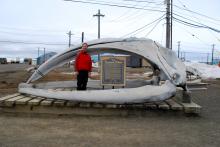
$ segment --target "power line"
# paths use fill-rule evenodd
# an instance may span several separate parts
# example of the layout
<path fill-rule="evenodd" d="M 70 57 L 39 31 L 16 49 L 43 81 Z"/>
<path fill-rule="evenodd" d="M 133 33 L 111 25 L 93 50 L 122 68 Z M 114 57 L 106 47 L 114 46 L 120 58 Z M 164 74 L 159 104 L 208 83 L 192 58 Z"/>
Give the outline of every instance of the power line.
<path fill-rule="evenodd" d="M 147 37 L 156 27 L 162 20 L 161 18 L 153 27 L 146 35 L 145 37 Z"/>
<path fill-rule="evenodd" d="M 47 43 L 43 42 L 45 43 L 41 42 L 31 42 L 17 41 L 4 40 L 0 40 L 0 43 L 4 43 L 15 44 L 33 44 L 46 45 L 63 45 L 61 46 L 65 45 L 67 44 L 55 43 Z"/>
<path fill-rule="evenodd" d="M 62 34 L 34 34 L 30 33 L 32 34 L 25 33 L 15 32 L 1 31 L 0 29 L 0 33 L 9 34 L 15 35 L 19 35 L 32 36 L 57 36 Z"/>
<path fill-rule="evenodd" d="M 144 0 L 140 1 L 142 0 L 123 0 L 121 1 L 134 2 L 147 3 L 154 3 L 152 4 L 156 3 L 158 2 L 152 1 L 148 1 Z"/>
<path fill-rule="evenodd" d="M 177 14 L 173 14 L 175 15 L 183 18 L 187 20 L 189 20 L 193 22 L 198 23 L 200 25 L 201 25 L 205 26 L 210 27 L 206 25 L 201 23 L 202 22 L 197 22 L 188 18 L 182 16 Z M 220 42 L 220 39 L 214 35 L 212 31 L 209 29 L 208 28 L 209 33 L 218 41 Z M 193 18 L 195 18 L 199 21 L 200 20 L 196 17 Z M 219 33 L 218 31 L 217 33 Z M 216 32 L 216 31 L 215 30 L 215 32 Z"/>
<path fill-rule="evenodd" d="M 185 17 L 175 13 L 173 14 L 175 15 L 182 18 L 195 23 L 198 23 L 194 25 L 197 25 L 204 26 L 206 28 L 213 28 L 210 30 L 214 29 L 215 30 L 213 31 L 218 30 L 214 28 L 204 24 L 200 22 L 195 21 Z M 198 18 L 194 17 L 195 18 L 198 20 Z M 217 31 L 218 33 L 220 32 L 218 31 Z M 198 27 L 199 26 L 197 26 L 197 27 Z"/>
<path fill-rule="evenodd" d="M 25 36 L 33 36 L 31 37 L 36 36 L 64 36 L 64 34 L 32 34 L 31 31 L 29 35 L 29 33 L 26 33 L 14 32 L 2 31 L 0 29 L 0 34 L 16 35 L 22 36 L 20 35 Z M 81 40 L 81 36 L 76 36 L 74 37 L 79 39 L 80 38 Z"/>
<path fill-rule="evenodd" d="M 146 15 L 146 13 L 142 11 L 142 13 L 139 12 L 142 10 L 135 10 L 135 12 L 132 12 L 134 13 L 124 18 L 123 20 L 125 20 L 130 21 L 128 20 L 140 19 L 138 18 L 144 15 Z M 141 8 L 146 8 L 147 5 L 146 5 Z M 157 8 L 159 7 L 157 6 L 156 6 Z M 155 8 L 154 6 L 153 8 Z M 162 7 L 161 9 L 163 9 Z M 120 20 L 119 19 L 119 21 L 120 21 Z"/>
<path fill-rule="evenodd" d="M 125 16 L 130 12 L 130 10 L 126 10 L 126 12 L 125 12 L 121 15 L 114 19 L 109 21 L 109 22 L 113 22 L 118 21 Z M 128 17 L 130 16 L 129 14 Z M 135 6 L 136 6 L 136 5 L 135 4 Z M 127 18 L 127 17 L 126 16 L 126 18 Z"/>
<path fill-rule="evenodd" d="M 113 20 L 110 21 L 113 22 L 117 21 L 118 22 L 118 21 L 126 20 L 127 18 L 130 18 L 131 16 L 133 16 L 134 13 L 137 14 L 139 11 L 141 11 L 141 10 L 134 10 L 133 14 L 132 11 L 129 9 L 120 16 Z M 145 6 L 147 6 L 148 4 L 142 7 L 142 8 L 145 8 Z M 131 12 L 131 14 L 129 16 L 128 13 L 130 13 Z M 134 5 L 134 7 L 137 6 L 137 4 L 136 5 Z M 125 16 L 127 15 L 127 17 L 124 17 Z M 124 18 L 123 17 L 124 17 Z"/>
<path fill-rule="evenodd" d="M 180 11 L 182 10 L 178 11 L 180 10 L 175 10 L 175 14 L 179 14 L 179 15 L 183 16 L 187 17 L 186 16 L 192 19 L 197 18 L 197 21 L 199 18 L 200 22 L 203 21 L 201 22 L 206 22 L 207 24 L 207 22 L 220 26 L 220 23 L 217 21 L 209 19 L 203 18 L 205 17 L 201 17 L 197 15 L 196 14 L 196 18 L 195 15 L 189 12 L 188 13 L 188 14 L 184 12 Z"/>
<path fill-rule="evenodd" d="M 28 31 L 42 31 L 46 32 L 44 31 L 49 32 L 55 32 L 57 33 L 60 32 L 58 33 L 65 32 L 65 30 L 55 30 L 41 29 L 32 29 L 34 28 L 31 29 L 26 27 L 24 28 L 11 27 L 5 26 L 0 26 L 1 29 L 2 27 L 5 31 L 5 29 L 14 30 L 25 31 L 23 30 Z"/>
<path fill-rule="evenodd" d="M 102 3 L 107 4 L 111 4 L 120 5 L 131 6 L 135 7 L 136 5 L 140 3 L 142 5 L 144 3 L 157 5 L 161 5 L 161 3 L 156 2 L 144 1 L 140 1 L 126 0 L 122 0 L 120 1 L 127 2 L 132 2 L 130 3 L 124 3 L 112 2 L 111 0 L 111 2 L 99 0 L 92 0 L 92 2 Z M 84 2 L 90 2 L 90 0 L 84 0 Z M 132 4 L 134 2 L 137 4 Z M 149 8 L 153 8 L 151 7 L 149 6 Z"/>
<path fill-rule="evenodd" d="M 218 39 L 208 28 L 208 30 L 212 36 L 216 39 L 218 40 L 216 41 L 220 41 L 219 37 Z M 179 0 L 178 0 L 179 2 L 179 4 L 180 2 L 182 6 L 189 10 L 188 6 L 187 8 L 186 5 L 185 5 Z M 199 21 L 199 24 L 202 24 L 200 20 L 201 19 L 196 18 L 198 17 L 192 16 L 195 18 Z M 185 18 L 183 16 L 180 17 Z M 190 20 L 188 18 L 185 19 Z M 192 19 L 191 21 L 193 21 Z M 197 21 L 196 23 L 198 23 Z M 219 23 L 218 25 L 220 25 Z M 194 20 L 194 22 L 195 22 L 195 21 Z M 216 23 L 215 22 L 215 24 L 216 24 Z"/>
<path fill-rule="evenodd" d="M 87 1 L 73 0 L 63 0 L 65 1 L 69 1 L 79 3 L 93 4 L 97 5 L 110 6 L 114 7 L 127 8 L 134 9 L 145 10 L 150 11 L 161 12 L 165 12 L 165 11 L 154 9 L 149 9 L 138 7 L 130 6 L 122 5 L 112 4 L 106 3 L 92 2 Z"/>
<path fill-rule="evenodd" d="M 124 3 L 112 2 L 105 1 L 97 0 L 92 0 L 94 2 L 101 3 L 110 4 L 121 5 L 132 6 L 136 6 L 133 4 Z M 90 1 L 88 0 L 83 0 L 88 2 Z"/>
<path fill-rule="evenodd" d="M 159 19 L 160 21 L 165 18 L 162 18 L 166 15 L 165 14 L 163 15 L 157 19 L 139 28 L 123 36 L 122 37 L 122 38 L 132 34 L 143 29 L 152 24 L 158 21 Z"/>
<path fill-rule="evenodd" d="M 210 45 L 209 44 L 202 40 L 194 34 L 193 34 L 189 31 L 182 27 L 180 28 L 182 28 L 189 34 L 193 37 L 197 38 L 199 41 L 206 45 Z"/>
<path fill-rule="evenodd" d="M 131 18 L 131 19 L 135 17 L 136 18 L 141 15 L 144 15 L 142 14 L 138 14 L 141 9 L 137 10 L 136 11 L 129 15 L 127 14 L 132 11 L 128 10 L 120 16 L 110 21 L 111 22 L 113 22 L 118 21 L 116 22 L 121 21 L 122 21 L 121 18 L 123 18 L 123 20 L 128 19 L 126 18 Z M 153 4 L 154 6 L 155 7 L 151 7 L 150 8 L 154 9 L 154 8 L 158 8 L 158 5 L 163 6 L 163 2 L 157 3 L 159 2 L 155 2 L 151 1 L 153 2 L 146 1 L 130 0 L 121 0 L 123 1 L 127 1 L 136 2 L 136 4 L 132 6 L 134 6 L 134 7 L 138 6 L 138 4 L 142 2 L 146 3 L 145 5 L 140 8 L 146 8 L 148 7 L 149 9 L 149 4 L 150 5 Z M 123 17 L 125 16 L 127 15 L 127 17 Z M 141 5 L 143 5 L 142 3 Z"/>
<path fill-rule="evenodd" d="M 189 9 L 183 8 L 176 5 L 172 5 L 179 9 L 184 10 L 190 12 L 194 14 L 196 14 L 203 17 L 216 21 L 220 21 L 219 19 L 213 18 L 209 16 L 205 15 L 201 13 L 196 12 Z"/>
<path fill-rule="evenodd" d="M 220 30 L 214 28 L 206 25 L 200 24 L 202 25 L 195 24 L 185 21 L 181 20 L 177 18 L 173 17 L 175 21 L 176 20 L 178 22 L 183 24 L 189 26 L 197 28 L 204 28 L 209 29 L 216 32 L 220 33 Z"/>
<path fill-rule="evenodd" d="M 179 0 L 177 0 L 184 8 L 188 10 L 188 12 L 192 13 L 191 12 L 191 10 L 187 7 L 185 6 L 187 5 L 183 4 L 184 3 Z M 197 20 L 199 19 L 197 18 L 196 18 Z M 179 9 L 180 9 L 180 8 L 179 7 Z M 181 10 L 182 10 L 182 9 L 181 8 Z M 194 18 L 195 18 L 195 17 L 194 16 Z"/>
<path fill-rule="evenodd" d="M 175 13 L 173 13 L 174 15 L 180 17 L 189 21 L 191 21 L 198 24 L 203 25 L 205 25 L 199 22 L 194 21 L 196 20 L 192 20 L 188 18 Z"/>

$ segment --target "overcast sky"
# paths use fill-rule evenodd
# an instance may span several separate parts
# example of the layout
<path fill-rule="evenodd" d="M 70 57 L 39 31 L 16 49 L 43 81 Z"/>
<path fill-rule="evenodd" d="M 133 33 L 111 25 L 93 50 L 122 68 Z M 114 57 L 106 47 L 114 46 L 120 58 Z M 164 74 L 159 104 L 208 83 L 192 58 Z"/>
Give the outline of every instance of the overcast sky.
<path fill-rule="evenodd" d="M 58 52 L 68 48 L 68 35 L 66 34 L 70 29 L 72 32 L 72 44 L 78 44 L 81 40 L 81 32 L 85 32 L 85 40 L 97 39 L 97 17 L 93 17 L 93 14 L 96 14 L 99 8 L 105 17 L 101 18 L 101 38 L 108 37 L 147 37 L 165 45 L 165 15 L 166 6 L 162 0 L 92 0 L 79 0 L 84 2 L 107 3 L 122 6 L 126 6 L 145 9 L 145 10 L 134 9 L 90 4 L 73 2 L 60 0 L 0 0 L 0 57 L 33 57 L 33 58 L 37 57 L 38 46 L 41 50 L 42 55 L 44 47 L 48 51 L 54 51 Z M 216 29 L 220 31 L 220 2 L 217 0 L 174 0 L 174 5 L 173 10 L 175 18 L 192 23 L 196 24 L 200 23 Z M 220 55 L 218 51 L 220 51 L 220 33 L 209 29 L 199 28 L 195 28 L 184 25 L 174 21 L 173 28 L 173 49 L 177 50 L 177 42 L 181 40 L 181 49 L 194 52 L 211 52 L 211 45 L 215 43 L 216 55 Z M 134 33 L 130 33 L 152 22 L 153 23 Z"/>

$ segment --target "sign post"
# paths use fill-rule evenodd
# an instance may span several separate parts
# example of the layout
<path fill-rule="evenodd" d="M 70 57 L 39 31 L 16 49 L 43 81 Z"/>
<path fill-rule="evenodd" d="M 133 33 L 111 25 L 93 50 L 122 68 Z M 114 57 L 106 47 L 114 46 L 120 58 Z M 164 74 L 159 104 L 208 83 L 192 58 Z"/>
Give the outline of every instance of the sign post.
<path fill-rule="evenodd" d="M 125 78 L 126 76 L 126 57 L 124 56 L 102 56 L 101 59 L 101 79 L 101 85 L 104 86 L 106 85 L 111 86 L 125 86 L 126 82 Z"/>

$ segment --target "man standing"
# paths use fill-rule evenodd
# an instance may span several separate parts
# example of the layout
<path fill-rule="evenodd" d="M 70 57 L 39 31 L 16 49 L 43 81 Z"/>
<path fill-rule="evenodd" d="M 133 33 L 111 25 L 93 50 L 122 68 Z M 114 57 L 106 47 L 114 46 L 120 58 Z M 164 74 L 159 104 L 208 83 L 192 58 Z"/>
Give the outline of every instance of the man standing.
<path fill-rule="evenodd" d="M 75 62 L 75 69 L 77 76 L 77 90 L 86 90 L 87 82 L 88 82 L 88 78 L 92 69 L 92 62 L 91 57 L 87 52 L 88 45 L 87 43 L 83 43 L 82 45 L 82 49 L 81 50 L 76 57 Z"/>

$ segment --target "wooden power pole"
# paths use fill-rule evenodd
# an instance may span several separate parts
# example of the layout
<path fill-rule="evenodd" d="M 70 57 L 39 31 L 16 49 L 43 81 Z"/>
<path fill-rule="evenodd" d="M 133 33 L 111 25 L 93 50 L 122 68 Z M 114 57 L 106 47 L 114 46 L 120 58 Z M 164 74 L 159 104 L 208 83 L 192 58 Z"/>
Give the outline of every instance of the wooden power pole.
<path fill-rule="evenodd" d="M 213 44 L 212 47 L 212 66 L 214 63 L 214 54 L 215 44 Z"/>
<path fill-rule="evenodd" d="M 98 12 L 98 13 L 92 16 L 94 17 L 98 17 L 98 39 L 100 39 L 100 17 L 104 17 L 106 15 L 101 14 L 99 9 Z"/>
<path fill-rule="evenodd" d="M 172 43 L 171 45 L 172 41 L 172 0 L 166 0 L 167 7 L 166 8 L 166 48 L 172 49 Z"/>
<path fill-rule="evenodd" d="M 71 29 L 67 34 L 69 38 L 69 45 L 68 45 L 70 49 L 71 43 L 71 36 L 74 34 L 71 33 Z"/>

